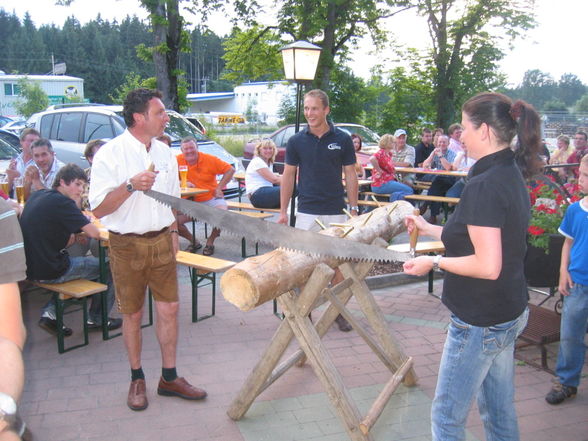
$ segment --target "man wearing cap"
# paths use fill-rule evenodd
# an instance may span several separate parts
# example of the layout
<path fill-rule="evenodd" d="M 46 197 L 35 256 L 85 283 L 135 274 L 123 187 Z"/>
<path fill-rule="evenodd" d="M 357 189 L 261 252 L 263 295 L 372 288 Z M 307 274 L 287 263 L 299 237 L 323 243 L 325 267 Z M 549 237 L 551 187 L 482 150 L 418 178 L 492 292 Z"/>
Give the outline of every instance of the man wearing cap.
<path fill-rule="evenodd" d="M 407 134 L 404 129 L 397 129 L 394 134 L 396 141 L 396 146 L 393 150 L 392 154 L 392 158 L 395 166 L 400 167 L 414 167 L 415 161 L 415 147 L 406 144 Z M 412 187 L 416 178 L 414 172 L 409 174 L 404 174 L 401 182 Z"/>

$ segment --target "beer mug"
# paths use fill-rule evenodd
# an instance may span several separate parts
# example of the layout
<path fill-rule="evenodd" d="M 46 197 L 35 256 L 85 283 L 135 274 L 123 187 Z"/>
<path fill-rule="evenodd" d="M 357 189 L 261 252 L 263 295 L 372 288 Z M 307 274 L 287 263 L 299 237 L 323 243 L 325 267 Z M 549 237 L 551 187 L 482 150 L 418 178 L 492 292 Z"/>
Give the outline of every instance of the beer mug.
<path fill-rule="evenodd" d="M 7 197 L 9 194 L 9 190 L 8 177 L 6 176 L 0 176 L 0 190 L 2 190 Z"/>
<path fill-rule="evenodd" d="M 24 190 L 23 179 L 22 177 L 19 177 L 14 180 L 15 193 L 18 203 L 23 204 L 25 203 L 25 194 Z"/>

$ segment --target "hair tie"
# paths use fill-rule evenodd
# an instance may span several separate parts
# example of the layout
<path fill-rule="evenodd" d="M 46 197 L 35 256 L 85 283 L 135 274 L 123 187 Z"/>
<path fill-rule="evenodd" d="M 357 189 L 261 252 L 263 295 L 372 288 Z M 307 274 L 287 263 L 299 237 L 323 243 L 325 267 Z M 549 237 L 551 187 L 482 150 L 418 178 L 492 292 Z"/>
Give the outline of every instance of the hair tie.
<path fill-rule="evenodd" d="M 515 122 L 520 118 L 523 106 L 523 104 L 520 100 L 511 105 L 509 112 L 510 115 Z"/>

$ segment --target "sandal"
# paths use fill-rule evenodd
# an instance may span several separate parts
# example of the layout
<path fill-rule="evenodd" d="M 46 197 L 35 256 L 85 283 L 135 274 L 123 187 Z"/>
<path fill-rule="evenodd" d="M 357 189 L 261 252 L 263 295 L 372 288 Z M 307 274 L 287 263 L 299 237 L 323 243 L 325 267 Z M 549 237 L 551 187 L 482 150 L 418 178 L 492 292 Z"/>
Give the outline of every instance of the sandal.
<path fill-rule="evenodd" d="M 194 243 L 196 244 L 190 244 L 185 250 L 186 252 L 195 253 L 196 253 L 196 251 L 202 248 L 202 244 L 199 242 Z"/>
<path fill-rule="evenodd" d="M 203 250 L 202 254 L 206 256 L 210 256 L 213 255 L 214 251 L 214 245 L 206 245 Z"/>

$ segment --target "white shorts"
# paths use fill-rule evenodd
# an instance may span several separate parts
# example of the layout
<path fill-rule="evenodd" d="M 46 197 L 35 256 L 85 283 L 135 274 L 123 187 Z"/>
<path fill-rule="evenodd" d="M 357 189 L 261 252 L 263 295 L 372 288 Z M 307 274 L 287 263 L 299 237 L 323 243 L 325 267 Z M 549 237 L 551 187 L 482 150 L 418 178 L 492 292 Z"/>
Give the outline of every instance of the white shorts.
<path fill-rule="evenodd" d="M 330 223 L 345 223 L 348 218 L 345 214 L 331 215 L 321 215 L 302 213 L 298 212 L 296 216 L 296 228 L 314 232 L 322 230 L 321 228 L 315 221 L 315 219 L 319 219 L 327 228 L 330 226 Z"/>
<path fill-rule="evenodd" d="M 212 198 L 212 199 L 205 201 L 201 202 L 197 202 L 208 206 L 209 206 L 217 208 L 228 208 L 228 206 L 226 200 L 222 198 Z"/>

